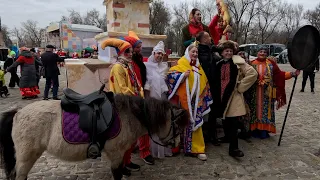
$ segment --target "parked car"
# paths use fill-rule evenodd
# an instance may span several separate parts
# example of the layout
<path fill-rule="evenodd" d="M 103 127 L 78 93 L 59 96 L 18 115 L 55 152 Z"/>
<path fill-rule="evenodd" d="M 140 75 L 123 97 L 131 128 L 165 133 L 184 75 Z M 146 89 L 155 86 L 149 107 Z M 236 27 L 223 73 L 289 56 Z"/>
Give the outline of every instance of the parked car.
<path fill-rule="evenodd" d="M 256 44 L 243 44 L 239 46 L 239 50 L 242 51 L 246 52 L 246 58 L 247 56 L 249 60 L 253 60 L 256 59 L 257 53 L 257 49 L 258 45 Z"/>
<path fill-rule="evenodd" d="M 277 62 L 277 63 L 284 64 L 288 63 L 289 62 L 288 57 L 288 52 L 286 48 L 285 50 L 283 50 L 280 54 L 276 56 Z"/>
<path fill-rule="evenodd" d="M 275 57 L 277 56 L 286 49 L 286 46 L 283 44 L 273 43 L 271 44 L 263 44 L 259 45 L 259 47 L 258 48 L 262 46 L 267 47 L 269 51 L 269 53 L 268 51 L 269 56 L 273 56 Z"/>

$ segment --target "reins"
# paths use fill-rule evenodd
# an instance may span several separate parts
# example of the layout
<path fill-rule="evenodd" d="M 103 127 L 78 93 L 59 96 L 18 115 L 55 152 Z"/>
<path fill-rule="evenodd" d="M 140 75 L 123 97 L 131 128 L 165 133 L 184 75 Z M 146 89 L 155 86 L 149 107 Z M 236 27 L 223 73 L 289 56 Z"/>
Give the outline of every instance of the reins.
<path fill-rule="evenodd" d="M 146 127 L 148 131 L 148 134 L 152 141 L 156 144 L 161 146 L 166 147 L 169 145 L 170 145 L 170 143 L 162 144 L 154 140 L 150 131 L 148 120 L 149 118 L 147 111 L 146 104 L 144 101 L 143 113 L 144 112 L 145 121 L 147 125 Z M 166 141 L 168 142 L 172 140 L 176 140 L 174 139 L 180 134 L 176 134 L 174 124 L 176 122 L 172 120 L 172 119 L 174 116 L 172 109 L 171 112 L 171 123 L 170 130 L 165 138 L 162 139 L 167 139 L 170 135 L 172 130 L 173 132 L 173 136 L 169 139 Z"/>

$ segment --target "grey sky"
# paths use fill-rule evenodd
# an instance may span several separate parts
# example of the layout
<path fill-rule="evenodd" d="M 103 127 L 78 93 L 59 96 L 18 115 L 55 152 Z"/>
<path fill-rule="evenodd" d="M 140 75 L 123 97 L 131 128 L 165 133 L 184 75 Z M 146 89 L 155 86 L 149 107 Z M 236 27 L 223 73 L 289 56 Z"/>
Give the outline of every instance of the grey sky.
<path fill-rule="evenodd" d="M 60 20 L 61 15 L 68 15 L 68 9 L 73 9 L 79 11 L 83 14 L 89 10 L 95 8 L 102 12 L 100 13 L 105 13 L 105 8 L 102 4 L 103 0 L 40 0 L 0 0 L 0 4 L 2 4 L 0 11 L 0 15 L 2 19 L 2 24 L 6 25 L 11 29 L 15 27 L 19 27 L 21 23 L 29 19 L 34 20 L 38 22 L 40 27 L 46 27 L 51 22 Z M 286 1 L 294 4 L 301 3 L 304 5 L 305 9 L 313 9 L 320 1 L 320 0 L 288 0 Z M 178 4 L 184 0 L 164 0 L 169 6 L 173 5 Z"/>

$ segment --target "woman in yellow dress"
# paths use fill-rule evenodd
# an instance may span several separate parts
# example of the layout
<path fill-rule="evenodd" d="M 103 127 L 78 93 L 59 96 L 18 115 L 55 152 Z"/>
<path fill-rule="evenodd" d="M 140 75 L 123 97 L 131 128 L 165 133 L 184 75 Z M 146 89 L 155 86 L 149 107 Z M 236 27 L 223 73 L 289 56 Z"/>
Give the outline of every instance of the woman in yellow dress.
<path fill-rule="evenodd" d="M 184 133 L 184 150 L 187 155 L 196 155 L 201 160 L 205 161 L 207 157 L 205 153 L 205 146 L 202 129 L 202 125 L 205 120 L 203 119 L 208 118 L 209 111 L 211 111 L 210 106 L 212 103 L 212 99 L 208 82 L 207 78 L 199 62 L 198 57 L 198 50 L 196 44 L 192 44 L 186 49 L 185 54 L 180 60 L 179 58 L 177 65 L 170 68 L 167 78 L 168 83 L 169 87 L 169 100 L 176 95 L 178 97 L 182 107 L 188 110 L 190 118 L 190 122 Z"/>

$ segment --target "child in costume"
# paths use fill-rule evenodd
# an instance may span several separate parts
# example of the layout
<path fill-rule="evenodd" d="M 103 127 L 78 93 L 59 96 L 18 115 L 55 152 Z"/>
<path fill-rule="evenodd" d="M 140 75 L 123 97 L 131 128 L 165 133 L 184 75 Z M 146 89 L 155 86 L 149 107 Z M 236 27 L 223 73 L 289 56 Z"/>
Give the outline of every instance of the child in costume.
<path fill-rule="evenodd" d="M 152 97 L 158 99 L 167 99 L 167 95 L 166 94 L 168 91 L 168 87 L 165 81 L 167 72 L 168 70 L 168 65 L 166 62 L 162 62 L 165 52 L 164 48 L 164 44 L 161 40 L 153 49 L 152 54 L 148 59 L 148 62 L 145 62 L 146 67 L 147 71 L 147 79 L 146 83 L 144 87 L 146 97 L 147 96 Z M 168 148 L 158 145 L 152 141 L 151 142 L 151 153 L 153 157 L 159 158 L 163 158 L 166 156 L 172 156 L 172 152 L 170 148 Z M 153 140 L 159 142 L 159 141 L 158 137 L 153 137 Z"/>
<path fill-rule="evenodd" d="M 8 96 L 10 95 L 8 91 L 8 89 L 6 85 L 5 84 L 5 79 L 4 77 L 5 73 L 1 68 L 0 66 L 0 97 L 3 97 L 3 95 L 7 97 Z"/>

